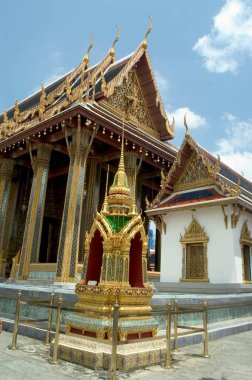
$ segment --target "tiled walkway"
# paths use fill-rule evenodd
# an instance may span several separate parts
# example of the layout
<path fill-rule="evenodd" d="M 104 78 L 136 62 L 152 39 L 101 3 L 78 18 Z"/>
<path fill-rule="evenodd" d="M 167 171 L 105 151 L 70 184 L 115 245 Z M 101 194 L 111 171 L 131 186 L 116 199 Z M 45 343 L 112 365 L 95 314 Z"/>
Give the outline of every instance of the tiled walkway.
<path fill-rule="evenodd" d="M 146 380 L 159 380 L 163 379 L 180 380 L 252 380 L 252 331 L 242 333 L 237 334 L 214 341 L 210 341 L 209 350 L 212 358 L 206 359 L 201 357 L 202 345 L 196 345 L 181 349 L 181 351 L 173 356 L 173 369 L 167 370 L 159 366 L 155 366 L 127 373 L 119 373 L 119 379 Z M 51 365 L 48 356 L 48 348 L 38 341 L 26 337 L 18 336 L 20 348 L 15 351 L 9 350 L 7 346 L 11 341 L 12 333 L 3 332 L 0 336 L 0 379 L 3 380 L 55 380 L 74 379 L 103 380 L 107 379 L 107 371 L 95 371 L 62 361 L 56 365 Z"/>

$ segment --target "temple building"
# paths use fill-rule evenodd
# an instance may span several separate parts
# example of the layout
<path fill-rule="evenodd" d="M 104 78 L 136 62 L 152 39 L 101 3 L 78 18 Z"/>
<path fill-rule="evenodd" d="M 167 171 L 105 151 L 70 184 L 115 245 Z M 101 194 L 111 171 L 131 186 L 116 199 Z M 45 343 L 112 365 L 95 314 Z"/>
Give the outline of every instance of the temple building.
<path fill-rule="evenodd" d="M 101 209 L 104 198 L 107 168 L 109 163 L 108 187 L 111 185 L 119 163 L 123 124 L 125 139 L 125 168 L 132 195 L 136 204 L 136 209 L 144 214 L 146 196 L 153 200 L 160 188 L 161 171 L 168 173 L 177 153 L 177 149 L 167 141 L 174 137 L 174 123 L 169 123 L 156 83 L 147 50 L 147 38 L 150 28 L 141 43 L 133 53 L 120 60 L 115 60 L 115 46 L 119 38 L 118 34 L 107 54 L 98 64 L 90 66 L 89 59 L 91 44 L 79 65 L 69 73 L 48 86 L 42 84 L 41 91 L 20 102 L 16 101 L 14 107 L 0 114 L 0 277 L 21 280 L 47 280 L 61 282 L 76 282 L 81 276 L 84 257 L 84 244 L 86 232 L 90 231 L 94 216 Z M 156 235 L 156 245 L 160 246 L 160 235 Z M 157 254 L 155 266 L 159 269 L 159 258 Z M 147 233 L 148 223 L 146 218 L 145 227 Z"/>
<path fill-rule="evenodd" d="M 150 218 L 154 219 L 162 232 L 161 263 L 161 282 L 166 283 L 171 289 L 180 282 L 181 288 L 192 287 L 194 282 L 201 283 L 207 282 L 208 289 L 213 284 L 224 284 L 238 286 L 251 291 L 252 273 L 252 183 L 220 161 L 197 144 L 190 135 L 185 119 L 186 135 L 176 158 L 168 174 L 163 176 L 160 191 L 152 203 L 149 203 L 147 213 Z"/>

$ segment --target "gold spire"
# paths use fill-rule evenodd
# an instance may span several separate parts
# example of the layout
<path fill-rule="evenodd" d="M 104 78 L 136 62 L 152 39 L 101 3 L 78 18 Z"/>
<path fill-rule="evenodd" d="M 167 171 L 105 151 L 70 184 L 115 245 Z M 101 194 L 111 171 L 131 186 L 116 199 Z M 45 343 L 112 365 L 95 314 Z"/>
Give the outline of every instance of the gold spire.
<path fill-rule="evenodd" d="M 114 59 L 115 55 L 115 44 L 119 41 L 120 35 L 120 30 L 118 26 L 116 26 L 117 32 L 116 38 L 115 39 L 109 52 L 110 56 Z"/>
<path fill-rule="evenodd" d="M 102 209 L 103 214 L 104 213 L 108 213 L 108 187 L 109 171 L 109 163 L 108 165 L 107 172 L 106 183 L 105 194 L 104 201 Z"/>
<path fill-rule="evenodd" d="M 150 22 L 149 27 L 146 33 L 142 42 L 142 45 L 141 45 L 144 50 L 146 50 L 148 45 L 147 43 L 147 39 L 148 35 L 152 32 L 152 18 L 150 15 Z"/>
<path fill-rule="evenodd" d="M 124 116 L 123 118 L 123 124 L 122 139 L 121 149 L 120 160 L 118 169 L 121 170 L 125 171 L 124 158 Z"/>
<path fill-rule="evenodd" d="M 83 59 L 83 60 L 86 64 L 87 68 L 89 65 L 89 53 L 92 48 L 93 48 L 94 42 L 94 37 L 92 33 L 91 38 L 90 44 L 86 53 Z"/>
<path fill-rule="evenodd" d="M 123 128 L 122 139 L 120 159 L 118 169 L 115 175 L 113 183 L 109 190 L 108 205 L 109 213 L 113 215 L 128 215 L 132 209 L 132 199 L 130 195 L 131 194 L 131 190 L 128 184 L 127 176 L 125 171 L 124 162 L 124 119 L 123 121 Z"/>

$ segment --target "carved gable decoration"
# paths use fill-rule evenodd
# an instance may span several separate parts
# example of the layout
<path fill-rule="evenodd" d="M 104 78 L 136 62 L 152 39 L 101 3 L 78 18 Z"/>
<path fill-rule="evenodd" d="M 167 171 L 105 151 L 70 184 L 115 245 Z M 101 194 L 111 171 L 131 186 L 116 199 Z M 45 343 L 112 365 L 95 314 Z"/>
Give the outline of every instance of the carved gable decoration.
<path fill-rule="evenodd" d="M 139 124 L 139 126 L 149 129 L 154 130 L 153 124 L 150 116 L 141 90 L 135 70 L 131 70 L 128 75 L 128 79 L 125 79 L 123 83 L 120 87 L 115 88 L 114 92 L 107 100 L 108 103 L 129 117 L 130 121 L 131 121 L 135 124 Z"/>
<path fill-rule="evenodd" d="M 174 187 L 175 192 L 176 191 L 180 191 L 192 188 L 194 188 L 208 185 L 213 183 L 213 181 L 210 177 L 208 171 L 208 170 L 199 157 L 194 153 L 184 171 Z"/>
<path fill-rule="evenodd" d="M 182 243 L 203 242 L 207 242 L 209 239 L 203 227 L 193 218 L 193 219 L 185 233 L 183 237 L 182 235 L 180 240 Z"/>

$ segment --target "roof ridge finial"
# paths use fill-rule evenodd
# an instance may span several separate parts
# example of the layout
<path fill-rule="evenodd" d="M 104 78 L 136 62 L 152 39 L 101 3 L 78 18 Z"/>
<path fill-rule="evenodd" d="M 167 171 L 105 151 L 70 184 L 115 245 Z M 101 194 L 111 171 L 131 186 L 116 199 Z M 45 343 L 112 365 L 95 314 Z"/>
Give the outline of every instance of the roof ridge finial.
<path fill-rule="evenodd" d="M 9 121 L 8 116 L 6 108 L 4 110 L 3 117 L 3 121 L 6 125 Z"/>
<path fill-rule="evenodd" d="M 101 70 L 101 90 L 102 92 L 106 91 L 107 86 L 106 81 L 104 74 L 104 72 L 105 71 Z"/>
<path fill-rule="evenodd" d="M 148 35 L 152 32 L 152 16 L 149 16 L 150 20 L 149 28 L 148 29 L 145 35 L 141 45 L 144 50 L 146 50 L 148 45 L 147 43 L 147 39 Z"/>
<path fill-rule="evenodd" d="M 86 64 L 88 68 L 89 65 L 89 53 L 92 48 L 93 48 L 94 44 L 94 36 L 92 32 L 91 37 L 91 39 L 90 44 L 85 55 L 83 59 L 83 60 Z"/>
<path fill-rule="evenodd" d="M 19 108 L 18 101 L 16 98 L 14 109 L 14 121 L 17 123 L 19 123 L 19 117 L 20 113 Z"/>
<path fill-rule="evenodd" d="M 190 136 L 189 130 L 186 118 L 187 114 L 188 113 L 185 113 L 184 118 L 184 124 L 186 131 L 185 136 L 188 137 Z"/>
<path fill-rule="evenodd" d="M 113 43 L 109 52 L 110 55 L 113 59 L 114 61 L 115 55 L 115 44 L 119 41 L 120 35 L 120 30 L 118 26 L 119 25 L 116 25 L 117 33 L 116 37 Z"/>
<path fill-rule="evenodd" d="M 124 115 L 123 118 L 123 125 L 122 138 L 121 149 L 120 160 L 118 169 L 121 170 L 125 171 L 124 160 L 124 124 L 125 120 L 124 119 Z"/>

